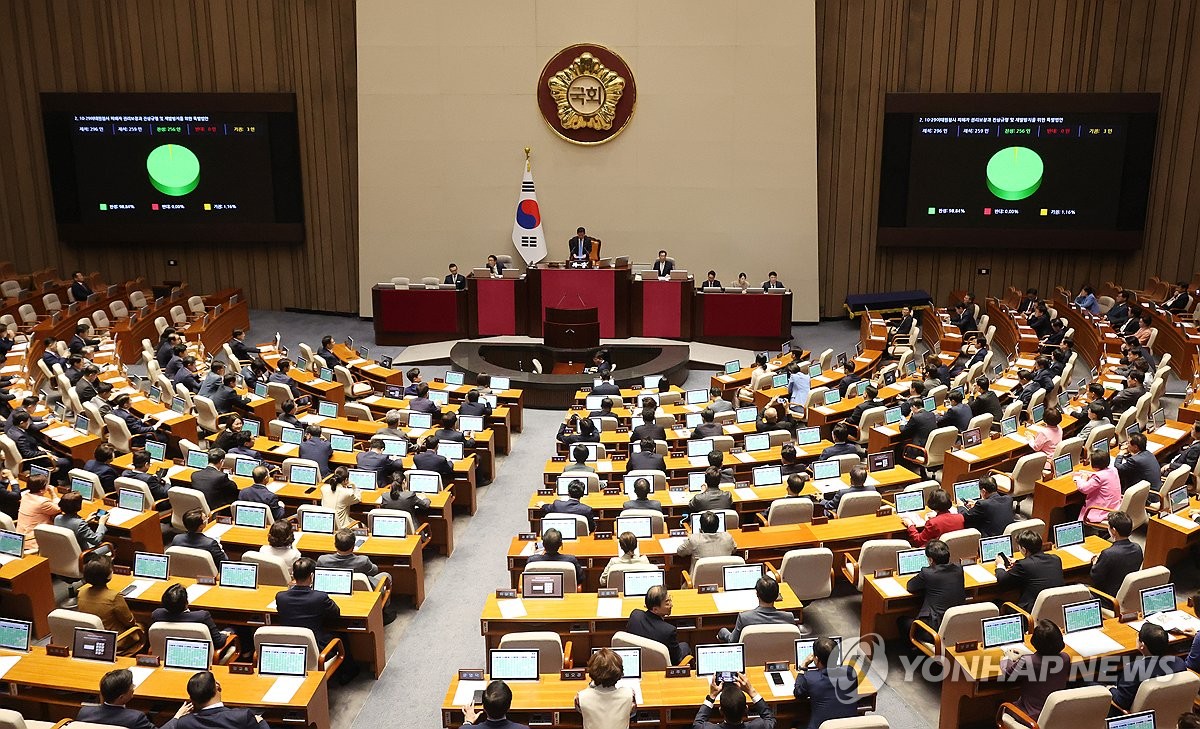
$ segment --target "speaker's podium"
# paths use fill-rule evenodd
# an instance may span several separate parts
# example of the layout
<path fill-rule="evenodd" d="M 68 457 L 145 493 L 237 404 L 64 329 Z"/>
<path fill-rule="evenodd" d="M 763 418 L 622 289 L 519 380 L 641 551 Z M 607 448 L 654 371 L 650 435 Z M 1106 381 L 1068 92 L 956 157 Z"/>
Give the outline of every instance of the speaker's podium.
<path fill-rule="evenodd" d="M 543 325 L 543 335 L 545 346 L 557 349 L 581 350 L 599 347 L 600 333 L 600 325 L 597 307 L 577 308 L 564 308 L 546 307 Z"/>

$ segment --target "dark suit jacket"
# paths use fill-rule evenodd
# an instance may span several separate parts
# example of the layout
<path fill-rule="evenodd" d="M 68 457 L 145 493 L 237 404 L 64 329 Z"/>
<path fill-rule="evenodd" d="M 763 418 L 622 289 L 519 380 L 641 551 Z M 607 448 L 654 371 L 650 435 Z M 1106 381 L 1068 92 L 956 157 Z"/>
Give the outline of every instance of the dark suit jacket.
<path fill-rule="evenodd" d="M 243 405 L 248 404 L 249 400 L 239 394 L 232 388 L 222 385 L 212 394 L 211 398 L 219 414 L 233 412 L 235 403 L 239 403 Z"/>
<path fill-rule="evenodd" d="M 1125 665 L 1121 676 L 1111 690 L 1113 703 L 1128 711 L 1142 682 L 1154 678 L 1181 672 L 1186 670 L 1183 660 L 1176 656 L 1139 656 L 1135 657 Z"/>
<path fill-rule="evenodd" d="M 652 422 L 653 423 L 644 423 L 634 428 L 631 433 L 631 442 L 637 442 L 645 439 L 658 440 L 666 440 L 666 433 L 665 428 Z"/>
<path fill-rule="evenodd" d="M 1109 405 L 1114 421 L 1123 413 L 1128 409 L 1135 406 L 1138 400 L 1146 391 L 1142 386 L 1126 387 L 1111 398 Z"/>
<path fill-rule="evenodd" d="M 210 509 L 215 509 L 232 503 L 238 497 L 239 489 L 234 481 L 222 471 L 211 466 L 193 472 L 190 487 L 203 493 Z"/>
<path fill-rule="evenodd" d="M 112 410 L 112 414 L 122 419 L 125 423 L 131 435 L 143 435 L 151 432 L 153 428 L 145 423 L 138 417 L 128 410 L 117 408 Z"/>
<path fill-rule="evenodd" d="M 655 452 L 646 452 L 640 451 L 630 455 L 626 466 L 627 472 L 635 470 L 651 470 L 666 471 L 665 458 Z"/>
<path fill-rule="evenodd" d="M 873 408 L 885 406 L 885 402 L 879 399 L 869 400 L 865 400 L 854 407 L 847 419 L 851 424 L 858 425 L 864 413 L 868 410 Z"/>
<path fill-rule="evenodd" d="M 276 600 L 278 624 L 293 627 L 310 628 L 316 637 L 319 647 L 323 649 L 333 637 L 324 629 L 326 621 L 340 617 L 340 607 L 325 593 L 310 588 L 293 585 L 287 590 L 277 593 Z"/>
<path fill-rule="evenodd" d="M 689 513 L 700 513 L 711 510 L 733 509 L 733 498 L 730 492 L 706 486 L 704 490 L 696 494 L 689 502 Z"/>
<path fill-rule="evenodd" d="M 699 439 L 722 435 L 724 434 L 723 427 L 715 422 L 711 423 L 706 423 L 702 422 L 692 430 L 691 439 Z"/>
<path fill-rule="evenodd" d="M 684 657 L 677 635 L 677 628 L 656 615 L 641 609 L 634 609 L 631 613 L 624 630 L 638 636 L 659 642 L 667 648 L 672 665 L 677 665 Z"/>
<path fill-rule="evenodd" d="M 181 384 L 192 393 L 199 393 L 200 382 L 196 374 L 184 367 L 178 370 L 172 380 L 173 384 Z"/>
<path fill-rule="evenodd" d="M 453 464 L 446 458 L 438 454 L 434 451 L 423 451 L 414 455 L 414 468 L 420 470 L 427 470 L 436 472 L 442 475 L 443 479 L 443 485 L 447 485 L 454 477 Z"/>
<path fill-rule="evenodd" d="M 396 499 L 392 499 L 389 490 L 382 495 L 379 506 L 383 508 L 405 511 L 415 516 L 424 512 L 430 505 L 430 501 L 419 494 L 408 491 L 402 491 L 398 494 Z"/>
<path fill-rule="evenodd" d="M 924 447 L 930 434 L 937 426 L 937 417 L 931 412 L 923 410 L 913 414 L 901 429 L 900 433 L 902 438 L 910 439 L 913 444 Z"/>
<path fill-rule="evenodd" d="M 621 389 L 616 383 L 610 382 L 602 382 L 602 383 L 592 388 L 590 392 L 591 395 L 618 396 L 621 394 Z"/>
<path fill-rule="evenodd" d="M 659 278 L 668 277 L 671 272 L 674 268 L 674 264 L 670 261 L 661 261 L 657 259 L 654 262 L 653 269 Z"/>
<path fill-rule="evenodd" d="M 454 284 L 458 290 L 462 290 L 466 289 L 467 283 L 465 276 L 461 274 L 448 274 L 444 279 L 443 284 Z"/>
<path fill-rule="evenodd" d="M 984 537 L 1001 535 L 1006 527 L 1014 521 L 1013 500 L 1011 496 L 997 492 L 989 498 L 976 500 L 970 509 L 961 512 L 964 518 L 965 528 L 977 528 Z"/>
<path fill-rule="evenodd" d="M 1027 612 L 1031 611 L 1039 593 L 1043 590 L 1064 585 L 1062 562 L 1057 555 L 1044 552 L 1017 560 L 1013 564 L 1011 569 L 999 568 L 996 572 L 998 589 L 1012 589 L 1020 586 L 1022 590 L 1017 605 Z"/>
<path fill-rule="evenodd" d="M 211 555 L 215 565 L 219 566 L 221 562 L 229 560 L 220 543 L 208 536 L 200 533 L 194 534 L 187 532 L 176 535 L 169 546 L 185 547 L 207 551 Z"/>
<path fill-rule="evenodd" d="M 1195 441 L 1173 458 L 1169 464 L 1170 469 L 1173 470 L 1182 466 L 1186 466 L 1190 469 L 1194 468 L 1198 460 L 1200 460 L 1200 441 Z"/>
<path fill-rule="evenodd" d="M 358 453 L 356 459 L 357 468 L 375 471 L 377 475 L 377 487 L 390 483 L 392 476 L 397 470 L 401 470 L 401 464 L 391 459 L 387 454 L 369 451 Z"/>
<path fill-rule="evenodd" d="M 231 339 L 229 344 L 234 355 L 239 361 L 253 360 L 260 352 L 258 348 L 246 344 L 242 341 L 237 339 Z"/>
<path fill-rule="evenodd" d="M 911 578 L 906 587 L 911 594 L 924 594 L 923 603 L 918 613 L 918 617 L 937 630 L 946 611 L 952 607 L 966 603 L 965 585 L 962 567 L 958 564 L 928 565 Z"/>
<path fill-rule="evenodd" d="M 16 445 L 22 459 L 34 458 L 45 454 L 34 438 L 26 430 L 13 426 L 7 430 L 6 435 L 13 440 Z M 42 465 L 49 465 L 49 462 L 39 464 Z"/>
<path fill-rule="evenodd" d="M 115 480 L 119 475 L 118 471 L 110 465 L 100 463 L 94 459 L 89 459 L 84 466 L 84 470 L 97 475 L 105 491 L 111 494 L 115 494 Z"/>
<path fill-rule="evenodd" d="M 470 415 L 488 416 L 492 415 L 492 409 L 489 404 L 482 402 L 470 403 L 472 402 L 463 402 L 459 408 L 459 416 Z"/>
<path fill-rule="evenodd" d="M 663 508 L 660 501 L 653 499 L 629 499 L 622 505 L 622 509 L 639 509 L 652 510 L 662 512 Z"/>
<path fill-rule="evenodd" d="M 569 251 L 568 256 L 569 259 L 585 259 L 590 257 L 593 245 L 593 238 L 585 235 L 582 242 L 582 255 L 580 255 L 580 247 L 581 245 L 579 236 L 574 236 L 568 240 L 568 247 Z"/>
<path fill-rule="evenodd" d="M 151 625 L 160 622 L 198 623 L 206 626 L 209 630 L 211 638 L 215 645 L 219 645 L 220 639 L 219 635 L 220 631 L 208 610 L 189 609 L 182 613 L 175 614 L 171 613 L 165 608 L 159 607 L 154 610 L 151 615 Z"/>
<path fill-rule="evenodd" d="M 249 709 L 223 706 L 202 710 L 168 722 L 164 729 L 169 726 L 173 729 L 270 729 L 266 721 L 257 719 L 253 711 Z"/>
<path fill-rule="evenodd" d="M 166 340 L 161 340 L 156 349 L 156 360 L 161 367 L 165 368 L 173 356 L 173 348 L 170 342 Z"/>
<path fill-rule="evenodd" d="M 561 553 L 552 555 L 543 553 L 536 553 L 529 556 L 526 562 L 530 563 L 543 561 L 552 562 L 562 562 L 571 564 L 574 568 L 576 575 L 577 584 L 582 584 L 584 577 L 584 572 L 583 567 L 574 555 L 567 554 Z"/>
<path fill-rule="evenodd" d="M 865 455 L 862 449 L 856 444 L 847 442 L 848 443 L 836 443 L 824 449 L 818 458 L 821 460 L 843 455 L 855 455 L 861 457 Z"/>
<path fill-rule="evenodd" d="M 1159 463 L 1153 454 L 1146 450 L 1133 455 L 1127 453 L 1118 457 L 1114 464 L 1120 478 L 1122 493 L 1143 479 L 1149 483 L 1151 492 L 1156 492 L 1161 485 L 1161 472 Z"/>
<path fill-rule="evenodd" d="M 81 378 L 75 386 L 75 390 L 81 402 L 87 402 L 97 396 L 97 391 L 94 385 L 85 378 Z"/>
<path fill-rule="evenodd" d="M 594 529 L 595 525 L 595 519 L 594 510 L 589 506 L 579 501 L 569 498 L 565 500 L 557 500 L 547 503 L 543 508 L 543 514 L 553 514 L 557 513 L 584 516 L 588 521 L 589 527 Z"/>
<path fill-rule="evenodd" d="M 264 485 L 253 484 L 240 490 L 238 496 L 238 500 L 265 504 L 270 508 L 274 519 L 278 520 L 284 517 L 284 505 L 279 497 Z"/>
<path fill-rule="evenodd" d="M 823 669 L 813 668 L 807 671 L 798 672 L 793 693 L 797 699 L 808 699 L 811 707 L 811 715 L 807 729 L 817 729 L 823 722 L 832 719 L 853 717 L 857 715 L 857 676 L 852 668 L 845 666 L 834 666 Z M 829 675 L 831 671 L 835 674 L 833 680 Z"/>
<path fill-rule="evenodd" d="M 153 724 L 143 712 L 108 704 L 82 706 L 75 720 L 79 721 L 126 727 L 128 729 L 155 729 Z"/>
<path fill-rule="evenodd" d="M 80 302 L 85 302 L 88 297 L 94 292 L 87 284 L 83 282 L 76 281 L 71 284 L 70 289 L 71 294 L 75 301 Z M 102 723 L 114 723 L 112 722 L 99 722 Z M 88 719 L 88 721 L 96 721 L 94 720 Z"/>
<path fill-rule="evenodd" d="M 300 443 L 298 447 L 298 457 L 316 462 L 319 468 L 322 477 L 328 476 L 331 471 L 330 462 L 333 452 L 330 443 L 320 438 L 308 438 Z"/>
<path fill-rule="evenodd" d="M 963 403 L 949 408 L 945 412 L 936 422 L 937 427 L 953 426 L 961 433 L 968 428 L 972 416 L 972 412 L 969 405 Z"/>
<path fill-rule="evenodd" d="M 1003 409 L 996 394 L 990 390 L 981 395 L 970 400 L 970 406 L 973 417 L 985 413 L 992 413 L 995 424 L 999 424 L 1003 417 Z"/>
<path fill-rule="evenodd" d="M 1104 549 L 1098 556 L 1096 562 L 1092 565 L 1090 575 L 1093 587 L 1111 596 L 1115 596 L 1127 574 L 1142 569 L 1143 551 L 1139 545 L 1126 538 L 1113 543 L 1110 547 Z"/>
<path fill-rule="evenodd" d="M 1121 327 L 1130 317 L 1130 311 L 1127 303 L 1116 303 L 1110 309 L 1106 315 L 1111 325 L 1115 328 Z"/>
<path fill-rule="evenodd" d="M 331 369 L 341 363 L 339 359 L 329 349 L 322 347 L 317 351 L 316 355 L 324 361 L 326 367 Z"/>
<path fill-rule="evenodd" d="M 698 711 L 693 724 L 693 729 L 774 729 L 776 722 L 772 710 L 761 696 L 754 704 L 747 707 L 747 721 L 739 724 L 731 724 L 725 721 L 719 724 L 715 724 L 709 721 L 714 709 L 713 704 L 707 700 L 702 703 Z"/>

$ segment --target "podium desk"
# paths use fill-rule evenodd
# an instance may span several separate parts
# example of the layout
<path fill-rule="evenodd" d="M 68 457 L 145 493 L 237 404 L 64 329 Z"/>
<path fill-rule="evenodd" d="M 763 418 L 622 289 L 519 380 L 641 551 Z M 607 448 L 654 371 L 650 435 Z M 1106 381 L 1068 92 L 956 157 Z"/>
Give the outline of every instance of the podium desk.
<path fill-rule="evenodd" d="M 702 290 L 694 293 L 693 340 L 750 348 L 777 348 L 780 342 L 791 340 L 792 293 L 790 289 L 781 294 L 768 294 L 759 289 L 752 289 L 747 292 L 706 292 Z"/>
<path fill-rule="evenodd" d="M 1144 564 L 1151 565 L 1169 566 L 1190 549 L 1194 549 L 1200 542 L 1200 524 L 1197 524 L 1188 516 L 1200 509 L 1200 501 L 1193 497 L 1190 501 L 1188 509 L 1182 510 L 1169 519 L 1159 515 L 1151 516 L 1147 526 Z M 1185 526 L 1178 518 L 1194 522 L 1189 526 Z"/>
<path fill-rule="evenodd" d="M 402 345 L 458 339 L 467 331 L 467 292 L 448 289 L 397 289 L 393 286 L 376 284 L 372 289 L 372 311 L 376 344 L 385 346 Z"/>
<path fill-rule="evenodd" d="M 375 388 L 380 389 L 387 385 L 402 385 L 404 381 L 402 370 L 384 367 L 374 360 L 362 358 L 358 352 L 342 342 L 333 344 L 331 351 L 341 364 L 347 367 L 357 380 L 363 380 Z M 459 294 L 463 292 L 448 291 L 442 293 Z"/>
<path fill-rule="evenodd" d="M 208 311 L 204 317 L 194 320 L 180 332 L 189 339 L 199 339 L 208 352 L 218 352 L 222 346 L 232 338 L 233 331 L 238 329 L 247 330 L 250 325 L 248 302 L 239 289 L 230 289 L 205 297 L 205 304 Z M 229 299 L 236 295 L 239 300 L 230 307 Z M 216 315 L 213 308 L 217 305 L 222 306 L 222 312 Z M 174 303 L 181 304 L 185 301 L 182 296 Z"/>
<path fill-rule="evenodd" d="M 624 338 L 629 336 L 629 310 L 631 269 L 627 266 L 615 268 L 570 269 L 539 265 L 528 272 L 528 310 L 533 313 L 528 323 L 529 336 L 538 337 L 543 336 L 542 325 L 548 308 L 593 308 L 597 309 L 601 339 Z"/>
<path fill-rule="evenodd" d="M 631 321 L 632 336 L 654 337 L 690 340 L 692 332 L 694 282 L 690 280 L 661 280 L 653 277 L 645 278 L 643 273 L 643 278 L 633 282 Z"/>
<path fill-rule="evenodd" d="M 44 557 L 34 554 L 29 554 L 0 566 L 0 603 L 4 603 L 4 616 L 30 621 L 33 625 L 33 633 L 36 638 L 42 638 L 50 634 L 48 615 L 56 606 L 52 586 L 52 580 L 49 561 Z"/>
<path fill-rule="evenodd" d="M 336 403 L 340 407 L 345 404 L 344 388 L 340 383 L 322 380 L 309 369 L 303 369 L 293 365 L 288 374 L 298 385 L 298 392 L 293 393 L 298 396 L 310 395 L 317 400 L 324 400 Z M 283 357 L 277 352 L 265 351 L 260 356 L 271 372 L 278 370 L 278 361 Z M 258 345 L 260 349 L 264 346 Z"/>
<path fill-rule="evenodd" d="M 476 277 L 472 274 L 467 277 L 468 311 L 468 336 L 472 338 L 508 335 L 523 335 L 528 331 L 527 314 L 527 282 L 525 277 L 513 279 L 505 278 Z"/>

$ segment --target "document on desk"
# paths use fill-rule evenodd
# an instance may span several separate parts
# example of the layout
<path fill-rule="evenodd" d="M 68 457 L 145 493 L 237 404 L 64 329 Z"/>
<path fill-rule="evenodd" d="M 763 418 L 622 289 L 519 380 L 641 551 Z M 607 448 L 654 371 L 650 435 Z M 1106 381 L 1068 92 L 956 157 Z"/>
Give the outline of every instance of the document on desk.
<path fill-rule="evenodd" d="M 503 599 L 497 601 L 498 608 L 503 618 L 508 619 L 513 619 L 527 616 L 528 614 L 521 598 Z"/>
<path fill-rule="evenodd" d="M 377 395 L 372 395 L 367 397 L 359 399 L 358 402 L 369 404 L 375 403 L 381 400 L 381 396 Z"/>
<path fill-rule="evenodd" d="M 1121 644 L 1106 635 L 1099 629 L 1082 631 L 1075 633 L 1069 633 L 1064 636 L 1064 642 L 1082 657 L 1090 657 L 1122 650 Z"/>
<path fill-rule="evenodd" d="M 281 676 L 276 678 L 271 687 L 264 694 L 262 700 L 265 703 L 285 704 L 290 702 L 303 684 L 306 678 L 305 676 Z"/>
<path fill-rule="evenodd" d="M 733 489 L 733 490 L 740 500 L 745 501 L 752 500 L 756 500 L 758 496 L 755 490 L 751 487 L 741 487 Z"/>
<path fill-rule="evenodd" d="M 527 541 L 524 545 L 519 554 L 521 556 L 528 556 L 533 554 L 535 550 L 537 542 L 532 541 Z"/>
<path fill-rule="evenodd" d="M 728 435 L 732 435 L 735 436 L 741 434 L 741 428 L 737 425 L 724 425 L 723 428 L 723 432 Z"/>
<path fill-rule="evenodd" d="M 720 375 L 716 377 L 719 381 L 727 383 L 733 381 L 733 377 L 729 375 Z"/>
<path fill-rule="evenodd" d="M 115 507 L 109 511 L 107 521 L 108 525 L 113 526 L 118 526 L 135 518 L 141 515 L 142 511 L 136 511 L 119 507 Z"/>
<path fill-rule="evenodd" d="M 1174 439 L 1179 439 L 1186 435 L 1185 431 L 1167 426 L 1163 426 L 1155 429 L 1153 432 L 1164 437 Z"/>
<path fill-rule="evenodd" d="M 989 584 L 994 583 L 998 580 L 992 572 L 982 565 L 976 564 L 970 565 L 963 568 L 965 575 L 969 575 L 977 584 Z"/>
<path fill-rule="evenodd" d="M 967 450 L 958 450 L 953 453 L 962 460 L 969 462 L 977 461 L 979 457 Z"/>
<path fill-rule="evenodd" d="M 598 618 L 619 618 L 624 616 L 623 605 L 623 600 L 620 598 L 600 598 L 597 602 L 597 608 L 596 612 Z"/>
<path fill-rule="evenodd" d="M 731 592 L 720 592 L 712 594 L 714 604 L 720 612 L 725 613 L 739 612 L 752 609 L 758 606 L 757 593 L 753 590 L 736 590 Z"/>
<path fill-rule="evenodd" d="M 694 404 L 686 404 L 681 407 L 688 412 L 692 413 L 701 412 L 704 408 L 701 406 Z"/>
<path fill-rule="evenodd" d="M 792 698 L 795 684 L 795 676 L 790 669 L 785 671 L 767 673 L 768 679 L 767 684 L 771 691 L 771 696 L 775 698 Z M 779 676 L 778 681 L 773 676 Z"/>
<path fill-rule="evenodd" d="M 1188 518 L 1180 516 L 1177 514 L 1169 514 L 1160 518 L 1164 521 L 1188 531 L 1195 529 L 1200 525 Z"/>
<path fill-rule="evenodd" d="M 689 503 L 691 499 L 691 493 L 687 491 L 673 491 L 669 493 L 672 505 L 683 505 Z"/>
<path fill-rule="evenodd" d="M 184 465 L 174 465 L 169 467 L 166 474 L 166 479 L 170 480 L 176 476 L 186 471 L 190 470 L 188 466 Z"/>
<path fill-rule="evenodd" d="M 78 434 L 79 433 L 69 426 L 59 426 L 42 431 L 43 436 L 56 440 L 68 438 Z"/>
<path fill-rule="evenodd" d="M 126 599 L 134 599 L 140 596 L 155 583 L 150 580 L 134 579 L 126 589 L 120 592 Z"/>
<path fill-rule="evenodd" d="M 740 462 L 746 464 L 759 462 L 754 452 L 743 451 L 732 455 L 740 461 Z M 703 460 L 707 463 L 707 459 Z"/>
<path fill-rule="evenodd" d="M 895 578 L 891 577 L 874 579 L 874 584 L 881 594 L 886 598 L 896 598 L 908 596 L 910 594 L 905 587 L 900 584 Z"/>
<path fill-rule="evenodd" d="M 460 681 L 457 685 L 452 704 L 456 707 L 462 707 L 473 703 L 473 698 L 476 691 L 483 691 L 486 687 L 486 681 Z"/>
<path fill-rule="evenodd" d="M 636 678 L 622 678 L 617 681 L 616 687 L 630 688 L 634 695 L 634 702 L 635 706 L 641 706 L 645 704 L 642 695 L 641 680 Z"/>
<path fill-rule="evenodd" d="M 223 535 L 231 529 L 233 525 L 231 524 L 212 524 L 203 532 L 208 536 L 219 541 Z"/>
<path fill-rule="evenodd" d="M 186 591 L 189 601 L 194 602 L 213 587 L 210 585 L 206 585 L 194 584 L 187 587 Z"/>
<path fill-rule="evenodd" d="M 1092 552 L 1082 545 L 1075 545 L 1063 548 L 1060 551 L 1068 554 L 1085 563 L 1090 563 L 1094 555 Z"/>
<path fill-rule="evenodd" d="M 658 541 L 661 549 L 668 554 L 674 554 L 678 549 L 680 545 L 684 543 L 687 539 L 686 537 L 668 537 L 666 538 L 660 538 Z"/>
<path fill-rule="evenodd" d="M 1011 388 L 1016 387 L 1019 383 L 1018 379 L 1003 377 L 995 380 L 994 384 L 998 385 L 998 386 Z"/>
<path fill-rule="evenodd" d="M 872 476 L 868 475 L 865 484 L 867 486 L 873 487 L 877 487 L 880 485 L 880 481 Z"/>
<path fill-rule="evenodd" d="M 160 424 L 164 424 L 177 418 L 180 415 L 172 410 L 166 410 L 151 414 L 151 418 L 155 420 Z"/>
<path fill-rule="evenodd" d="M 133 686 L 135 689 L 150 676 L 154 673 L 155 669 L 150 667 L 140 666 L 128 666 L 127 668 L 133 675 Z"/>
<path fill-rule="evenodd" d="M 326 419 L 325 417 L 315 413 L 309 413 L 300 417 L 299 420 L 307 425 L 308 424 L 318 424 L 322 422 Z"/>
<path fill-rule="evenodd" d="M 1157 454 L 1161 450 L 1165 448 L 1164 444 L 1160 443 L 1156 441 L 1147 441 L 1147 450 L 1153 454 Z"/>
<path fill-rule="evenodd" d="M 694 468 L 706 467 L 708 463 L 707 456 L 692 456 L 688 458 L 689 465 Z"/>
<path fill-rule="evenodd" d="M 18 662 L 21 660 L 22 656 L 18 655 L 11 655 L 9 656 L 0 656 L 0 679 L 2 679 L 7 672 Z"/>

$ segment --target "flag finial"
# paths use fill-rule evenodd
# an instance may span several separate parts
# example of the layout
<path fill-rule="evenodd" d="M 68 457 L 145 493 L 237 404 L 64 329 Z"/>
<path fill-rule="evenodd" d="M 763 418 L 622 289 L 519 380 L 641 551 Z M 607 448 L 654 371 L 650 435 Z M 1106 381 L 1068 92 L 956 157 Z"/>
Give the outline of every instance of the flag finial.
<path fill-rule="evenodd" d="M 526 146 L 524 149 L 526 160 L 526 165 L 528 171 L 530 168 L 530 161 L 531 147 Z"/>

